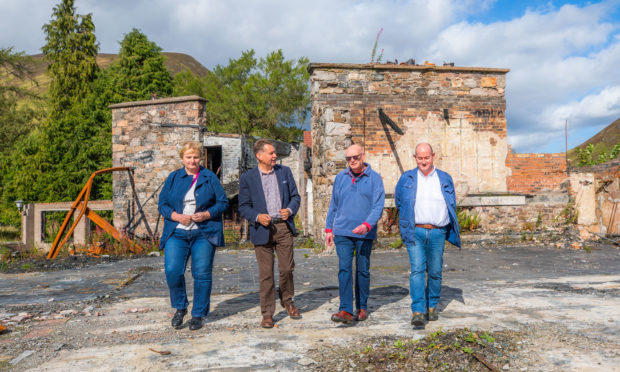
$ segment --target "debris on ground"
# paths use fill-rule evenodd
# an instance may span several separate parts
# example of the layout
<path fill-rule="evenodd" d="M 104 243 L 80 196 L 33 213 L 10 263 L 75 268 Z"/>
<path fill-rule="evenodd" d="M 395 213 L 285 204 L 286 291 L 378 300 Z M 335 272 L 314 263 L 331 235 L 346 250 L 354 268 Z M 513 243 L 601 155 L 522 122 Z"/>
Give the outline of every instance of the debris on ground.
<path fill-rule="evenodd" d="M 513 331 L 474 331 L 464 328 L 444 332 L 440 330 L 432 333 L 421 339 L 401 339 L 385 337 L 373 338 L 357 342 L 358 349 L 351 347 L 332 347 L 318 350 L 310 356 L 317 364 L 311 368 L 320 371 L 346 370 L 352 368 L 356 370 L 373 370 L 390 371 L 413 370 L 452 371 L 460 370 L 477 371 L 497 371 L 507 365 L 510 366 L 518 349 L 518 343 L 524 335 Z"/>

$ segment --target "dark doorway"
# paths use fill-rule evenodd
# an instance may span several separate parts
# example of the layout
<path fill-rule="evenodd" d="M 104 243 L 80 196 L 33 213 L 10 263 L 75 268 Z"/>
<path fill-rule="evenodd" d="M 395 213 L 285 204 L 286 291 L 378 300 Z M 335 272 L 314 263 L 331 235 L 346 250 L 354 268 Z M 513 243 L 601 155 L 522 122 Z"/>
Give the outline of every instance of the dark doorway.
<path fill-rule="evenodd" d="M 222 146 L 210 146 L 205 148 L 206 157 L 205 162 L 205 167 L 210 170 L 217 175 L 221 181 L 222 167 Z"/>

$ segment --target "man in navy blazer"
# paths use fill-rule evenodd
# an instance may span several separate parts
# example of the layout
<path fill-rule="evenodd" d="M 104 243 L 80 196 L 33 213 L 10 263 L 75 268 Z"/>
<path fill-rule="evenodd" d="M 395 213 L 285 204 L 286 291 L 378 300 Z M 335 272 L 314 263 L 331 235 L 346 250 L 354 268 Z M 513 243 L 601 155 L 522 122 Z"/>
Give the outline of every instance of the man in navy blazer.
<path fill-rule="evenodd" d="M 288 315 L 294 319 L 301 319 L 300 314 L 293 301 L 294 292 L 293 273 L 294 268 L 293 245 L 293 236 L 297 235 L 294 224 L 294 217 L 299 209 L 300 199 L 296 184 L 291 171 L 288 167 L 276 164 L 277 155 L 273 145 L 269 140 L 261 139 L 254 143 L 254 152 L 258 160 L 258 166 L 243 174 L 240 179 L 239 200 L 239 211 L 242 217 L 249 221 L 250 229 L 250 238 L 255 247 L 259 273 L 259 288 L 262 320 L 260 325 L 264 328 L 272 328 L 275 308 L 274 250 L 278 257 L 279 285 L 278 293 L 281 305 L 286 308 Z"/>

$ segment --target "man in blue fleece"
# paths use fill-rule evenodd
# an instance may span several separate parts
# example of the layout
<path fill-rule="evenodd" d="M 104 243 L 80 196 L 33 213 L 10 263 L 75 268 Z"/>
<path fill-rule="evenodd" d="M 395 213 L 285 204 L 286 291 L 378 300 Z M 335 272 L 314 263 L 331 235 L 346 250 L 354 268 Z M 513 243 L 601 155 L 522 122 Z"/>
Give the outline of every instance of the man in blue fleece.
<path fill-rule="evenodd" d="M 340 302 L 339 311 L 331 316 L 332 321 L 346 323 L 355 320 L 362 321 L 367 319 L 367 301 L 369 296 L 370 282 L 370 257 L 372 245 L 377 236 L 377 223 L 381 216 L 383 209 L 385 196 L 383 182 L 381 176 L 371 169 L 370 165 L 364 162 L 364 155 L 362 147 L 355 144 L 347 148 L 345 158 L 349 167 L 338 174 L 335 179 L 329 208 L 326 221 L 326 246 L 335 243 L 339 262 L 339 270 L 338 274 Z M 355 296 L 355 317 L 353 313 L 353 289 L 352 266 L 354 256 L 356 261 Z"/>

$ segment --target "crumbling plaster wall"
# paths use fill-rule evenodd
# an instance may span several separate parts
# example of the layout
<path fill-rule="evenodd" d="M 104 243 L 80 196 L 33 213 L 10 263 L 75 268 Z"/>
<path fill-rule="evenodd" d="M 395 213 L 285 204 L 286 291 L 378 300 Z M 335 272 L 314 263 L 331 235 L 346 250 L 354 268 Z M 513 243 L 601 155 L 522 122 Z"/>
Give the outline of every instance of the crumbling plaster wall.
<path fill-rule="evenodd" d="M 365 147 L 367 162 L 382 175 L 387 195 L 386 207 L 393 205 L 391 198 L 401 172 L 415 167 L 414 152 L 416 143 L 427 142 L 432 144 L 436 154 L 436 166 L 453 175 L 459 197 L 472 193 L 505 192 L 507 172 L 505 161 L 507 153 L 505 107 L 505 75 L 509 70 L 500 69 L 423 66 L 320 64 L 310 64 L 309 69 L 311 74 L 313 179 L 315 226 L 315 236 L 323 236 L 324 222 L 331 194 L 331 187 L 337 173 L 346 167 L 344 152 L 351 143 L 359 143 Z M 400 135 L 382 124 L 377 114 L 380 107 L 405 133 Z M 444 109 L 447 109 L 448 116 L 444 118 Z"/>
<path fill-rule="evenodd" d="M 620 213 L 618 206 L 620 202 L 620 157 L 599 165 L 587 167 L 576 167 L 570 169 L 570 190 L 574 203 L 574 207 L 578 214 L 577 222 L 580 234 L 583 238 L 590 238 L 594 234 L 620 234 Z"/>
<path fill-rule="evenodd" d="M 243 148 L 245 142 L 241 136 L 236 134 L 228 134 L 209 132 L 205 132 L 203 143 L 205 147 L 214 146 L 221 146 L 222 150 L 221 178 L 220 179 L 228 197 L 231 198 L 238 194 L 240 171 L 243 167 L 243 154 L 248 150 Z"/>

